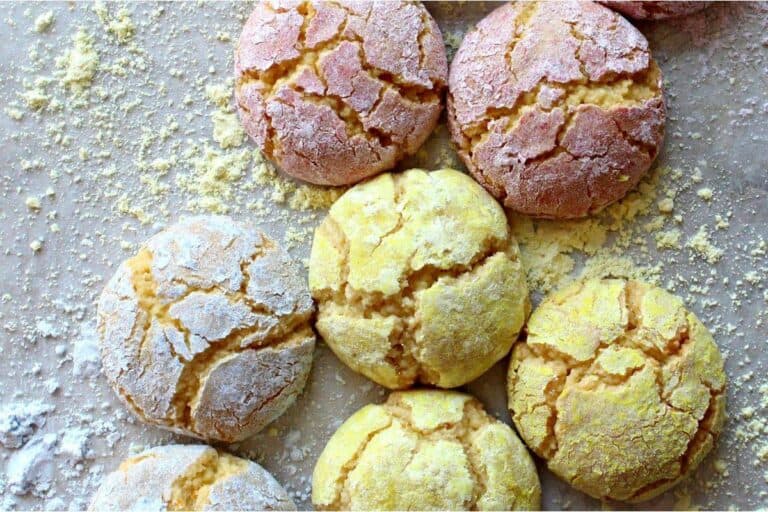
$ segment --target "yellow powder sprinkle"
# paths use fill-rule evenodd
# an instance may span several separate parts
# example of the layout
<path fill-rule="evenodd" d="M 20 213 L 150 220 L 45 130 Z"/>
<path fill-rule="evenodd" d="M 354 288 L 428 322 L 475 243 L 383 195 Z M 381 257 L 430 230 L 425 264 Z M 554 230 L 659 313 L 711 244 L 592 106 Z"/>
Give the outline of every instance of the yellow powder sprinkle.
<path fill-rule="evenodd" d="M 658 249 L 680 249 L 680 243 L 681 233 L 679 229 L 674 228 L 669 230 L 659 232 L 655 235 L 656 245 Z"/>
<path fill-rule="evenodd" d="M 212 118 L 214 126 L 213 131 L 213 138 L 219 144 L 222 149 L 232 148 L 241 146 L 245 138 L 245 133 L 238 119 L 237 114 L 233 113 L 228 113 L 224 111 L 217 111 L 212 114 Z"/>
<path fill-rule="evenodd" d="M 667 214 L 671 213 L 674 209 L 674 202 L 673 198 L 667 197 L 668 198 L 661 199 L 658 203 L 658 208 L 659 212 Z"/>
<path fill-rule="evenodd" d="M 636 267 L 630 258 L 622 254 L 622 250 L 634 243 L 638 235 L 638 225 L 632 222 L 635 218 L 649 214 L 657 198 L 657 188 L 660 176 L 669 173 L 668 169 L 658 169 L 643 180 L 638 188 L 622 200 L 606 208 L 601 214 L 585 219 L 564 221 L 536 220 L 510 212 L 509 219 L 513 234 L 520 244 L 522 260 L 527 272 L 529 286 L 534 290 L 545 293 L 561 287 L 573 278 L 572 274 L 576 266 L 576 253 L 584 253 L 588 258 L 580 275 L 590 277 L 612 276 L 642 279 L 653 282 L 657 281 L 660 274 L 660 267 Z M 658 216 L 642 227 L 645 232 L 659 231 L 668 217 Z"/>
<path fill-rule="evenodd" d="M 39 198 L 32 196 L 30 196 L 26 198 L 25 203 L 28 209 L 29 209 L 36 212 L 40 210 L 41 208 L 41 203 Z"/>
<path fill-rule="evenodd" d="M 89 89 L 99 64 L 99 57 L 94 47 L 94 40 L 85 30 L 81 29 L 73 36 L 74 46 L 55 62 L 58 68 L 64 69 L 64 74 L 62 78 L 62 84 L 76 94 L 81 94 Z"/>
<path fill-rule="evenodd" d="M 36 17 L 34 24 L 34 30 L 39 33 L 43 33 L 48 31 L 52 25 L 54 21 L 54 16 L 53 11 L 48 11 Z"/>
<path fill-rule="evenodd" d="M 229 110 L 230 102 L 232 95 L 232 86 L 231 82 L 206 86 L 205 91 L 206 96 L 211 103 L 223 110 Z"/>
<path fill-rule="evenodd" d="M 93 9 L 99 19 L 105 27 L 107 32 L 113 36 L 120 44 L 124 44 L 130 42 L 133 38 L 135 34 L 136 28 L 130 17 L 130 13 L 126 8 L 121 8 L 117 13 L 115 17 L 110 17 L 108 9 L 103 1 L 98 0 L 93 4 Z"/>
<path fill-rule="evenodd" d="M 711 201 L 711 200 L 713 196 L 713 192 L 711 188 L 705 187 L 700 189 L 697 192 L 698 197 L 708 202 Z"/>
<path fill-rule="evenodd" d="M 227 213 L 230 209 L 230 202 L 234 199 L 235 185 L 245 174 L 252 157 L 250 150 L 244 150 L 233 153 L 224 153 L 205 147 L 202 155 L 191 159 L 193 171 L 190 175 L 178 175 L 176 181 L 181 188 L 197 195 L 188 202 L 188 206 L 195 210 L 203 210 L 218 213 Z"/>
<path fill-rule="evenodd" d="M 260 152 L 254 166 L 254 174 L 253 179 L 256 184 L 270 186 L 272 190 L 270 199 L 278 204 L 287 203 L 291 209 L 299 211 L 329 208 L 345 191 L 347 187 L 324 187 L 298 183 L 279 174 L 272 165 L 264 160 Z"/>
<path fill-rule="evenodd" d="M 701 225 L 696 234 L 687 241 L 686 246 L 694 250 L 699 255 L 709 263 L 713 264 L 720 260 L 723 254 L 722 250 L 716 247 L 711 243 L 706 225 Z"/>

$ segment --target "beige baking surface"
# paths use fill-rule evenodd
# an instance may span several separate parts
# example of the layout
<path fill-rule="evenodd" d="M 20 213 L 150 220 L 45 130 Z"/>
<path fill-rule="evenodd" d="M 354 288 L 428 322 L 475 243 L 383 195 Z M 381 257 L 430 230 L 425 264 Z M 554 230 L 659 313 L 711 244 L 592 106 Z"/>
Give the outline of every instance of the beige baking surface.
<path fill-rule="evenodd" d="M 115 267 L 141 241 L 189 209 L 188 202 L 196 194 L 175 188 L 175 178 L 193 172 L 184 152 L 191 142 L 213 146 L 211 114 L 217 109 L 205 100 L 204 86 L 223 83 L 232 71 L 232 46 L 251 5 L 222 3 L 130 4 L 127 11 L 137 30 L 131 43 L 119 44 L 114 34 L 121 34 L 117 4 L 107 4 L 113 30 L 110 34 L 88 3 L 3 3 L 0 32 L 0 223 L 0 412 L 37 399 L 55 407 L 33 439 L 46 435 L 60 446 L 49 467 L 54 484 L 46 498 L 10 485 L 21 450 L 0 446 L 0 508 L 83 508 L 99 479 L 132 450 L 159 443 L 190 441 L 132 421 L 100 375 L 73 375 L 73 357 L 79 362 L 98 294 Z M 727 358 L 729 423 L 714 455 L 709 457 L 688 483 L 641 508 L 684 506 L 754 508 L 768 505 L 768 377 L 767 273 L 765 241 L 768 236 L 768 10 L 767 4 L 720 4 L 682 21 L 640 24 L 664 72 L 669 110 L 666 145 L 660 161 L 689 177 L 699 170 L 702 181 L 681 191 L 675 200 L 683 243 L 706 224 L 713 244 L 725 252 L 719 262 L 711 265 L 690 249 L 669 252 L 629 253 L 641 266 L 663 261 L 662 277 L 712 329 Z M 287 487 L 301 507 L 309 507 L 310 475 L 317 455 L 340 422 L 365 403 L 384 399 L 384 391 L 340 365 L 326 347 L 319 347 L 308 389 L 294 406 L 266 432 L 229 450 L 258 460 Z M 94 36 L 101 64 L 94 77 L 90 105 L 80 109 L 58 83 L 54 61 L 72 46 L 71 38 L 79 26 Z M 154 201 L 138 178 L 143 126 L 157 134 L 174 119 L 179 129 L 147 146 L 145 160 L 178 155 L 178 162 L 159 181 L 171 186 Z M 428 4 L 451 43 L 458 42 L 464 29 L 494 7 L 491 3 Z M 601 504 L 569 489 L 540 466 L 546 508 L 601 508 Z M 467 388 L 506 422 L 503 362 Z M 323 215 L 290 212 L 259 223 L 281 240 L 289 224 L 305 229 L 316 224 Z M 19 95 L 34 88 L 37 77 L 54 77 L 45 90 L 63 104 L 38 113 L 31 111 Z M 114 208 L 122 194 L 147 199 L 147 224 Z M 232 216 L 255 219 L 245 203 L 272 190 L 266 185 L 232 201 Z M 427 167 L 444 158 L 445 140 L 438 135 L 416 164 Z M 47 32 L 35 32 L 35 20 L 50 9 L 55 19 Z M 296 257 L 307 257 L 310 239 L 299 240 L 288 230 Z M 24 204 L 29 195 L 41 198 L 40 212 Z M 713 190 L 711 202 L 696 194 L 701 187 Z M 43 238 L 40 252 L 33 254 L 29 243 Z M 728 221 L 729 227 L 715 228 L 717 214 Z M 81 146 L 90 156 L 81 159 Z"/>

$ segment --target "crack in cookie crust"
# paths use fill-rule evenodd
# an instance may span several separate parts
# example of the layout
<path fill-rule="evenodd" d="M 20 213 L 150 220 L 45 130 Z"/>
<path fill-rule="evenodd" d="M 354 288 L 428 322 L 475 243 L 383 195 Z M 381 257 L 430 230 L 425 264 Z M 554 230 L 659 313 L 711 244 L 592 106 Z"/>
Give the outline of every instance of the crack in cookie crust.
<path fill-rule="evenodd" d="M 236 53 L 236 95 L 245 129 L 267 155 L 291 175 L 314 183 L 335 185 L 348 184 L 393 167 L 399 159 L 416 151 L 435 126 L 441 109 L 441 96 L 447 80 L 447 62 L 439 29 L 422 4 L 407 2 L 302 2 L 261 2 L 245 25 Z"/>
<path fill-rule="evenodd" d="M 94 496 L 88 510 L 132 510 L 149 508 L 167 510 L 297 510 L 287 493 L 269 473 L 256 463 L 224 453 L 204 445 L 166 445 L 152 448 L 122 462 L 117 470 L 106 476 Z"/>
<path fill-rule="evenodd" d="M 120 396 L 142 420 L 198 437 L 232 441 L 253 434 L 284 411 L 304 386 L 311 363 L 315 337 L 309 324 L 313 309 L 310 296 L 288 256 L 261 234 L 255 234 L 226 217 L 195 217 L 184 220 L 149 240 L 136 256 L 123 263 L 102 294 L 98 314 L 105 372 Z"/>
<path fill-rule="evenodd" d="M 533 461 L 511 428 L 488 415 L 477 400 L 461 393 L 433 390 L 419 390 L 393 393 L 384 404 L 366 406 L 351 417 L 339 428 L 325 447 L 314 470 L 312 497 L 314 506 L 323 510 L 385 509 L 396 510 L 410 509 L 479 510 L 512 510 L 537 509 L 540 503 L 540 486 Z"/>
<path fill-rule="evenodd" d="M 609 10 L 589 2 L 520 2 L 503 5 L 490 14 L 465 38 L 451 68 L 448 103 L 449 126 L 460 155 L 475 177 L 507 206 L 519 212 L 542 217 L 569 218 L 585 216 L 624 196 L 639 181 L 656 157 L 662 140 L 665 115 L 660 69 L 651 58 L 645 38 L 625 20 Z"/>
<path fill-rule="evenodd" d="M 510 234 L 503 211 L 469 176 L 450 170 L 427 172 L 413 169 L 402 174 L 387 174 L 353 188 L 337 201 L 315 233 L 309 269 L 310 290 L 318 303 L 317 329 L 339 358 L 353 369 L 390 388 L 406 388 L 418 381 L 444 387 L 456 387 L 480 375 L 508 352 L 527 315 L 530 304 L 516 244 Z"/>
<path fill-rule="evenodd" d="M 634 502 L 648 499 L 671 487 L 691 472 L 711 449 L 723 426 L 725 379 L 722 358 L 709 332 L 692 313 L 687 312 L 679 299 L 658 288 L 635 281 L 605 279 L 579 282 L 547 298 L 530 317 L 527 340 L 514 346 L 509 373 L 509 403 L 514 422 L 526 443 L 547 462 L 553 472 L 593 497 Z"/>

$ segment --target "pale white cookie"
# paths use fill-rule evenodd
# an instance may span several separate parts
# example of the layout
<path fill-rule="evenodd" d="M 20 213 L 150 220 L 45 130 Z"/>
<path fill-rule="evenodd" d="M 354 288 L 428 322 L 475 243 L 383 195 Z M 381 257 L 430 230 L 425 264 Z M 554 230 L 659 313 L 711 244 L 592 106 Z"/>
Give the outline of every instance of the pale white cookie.
<path fill-rule="evenodd" d="M 145 422 L 195 437 L 231 442 L 249 437 L 284 412 L 304 387 L 311 365 L 315 338 L 309 322 L 314 306 L 298 266 L 266 236 L 224 216 L 202 216 L 185 219 L 151 238 L 135 256 L 122 263 L 104 290 L 98 305 L 98 327 L 101 340 L 103 371 L 127 406 Z"/>
<path fill-rule="evenodd" d="M 169 445 L 152 448 L 126 460 L 113 472 L 106 476 L 93 498 L 88 510 L 96 511 L 119 510 L 296 510 L 295 505 L 286 492 L 269 472 L 254 462 L 223 453 L 205 445 Z"/>

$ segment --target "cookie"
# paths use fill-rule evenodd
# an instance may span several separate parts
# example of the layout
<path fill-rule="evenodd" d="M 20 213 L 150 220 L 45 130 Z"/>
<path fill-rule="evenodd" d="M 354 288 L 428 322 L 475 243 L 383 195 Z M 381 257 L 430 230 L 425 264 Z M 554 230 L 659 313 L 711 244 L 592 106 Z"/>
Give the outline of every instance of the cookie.
<path fill-rule="evenodd" d="M 418 2 L 393 1 L 383 2 L 317 2 L 286 1 L 260 1 L 244 26 L 235 54 L 236 97 L 242 122 L 247 132 L 263 152 L 289 175 L 315 184 L 328 185 L 350 184 L 394 167 L 400 159 L 416 152 L 435 127 L 442 108 L 442 95 L 447 79 L 447 60 L 440 30 L 428 11 Z"/>
<path fill-rule="evenodd" d="M 314 308 L 299 266 L 270 239 L 247 226 L 221 216 L 199 216 L 184 219 L 149 239 L 135 256 L 122 263 L 105 288 L 98 305 L 98 323 L 104 374 L 129 408 L 145 422 L 198 438 L 232 442 L 249 437 L 284 412 L 304 387 L 311 365 L 315 338 L 309 322 Z"/>
<path fill-rule="evenodd" d="M 648 171 L 662 144 L 665 116 L 661 72 L 650 54 L 646 38 L 621 16 L 607 8 L 591 2 L 567 1 L 559 2 L 521 2 L 505 4 L 484 18 L 464 39 L 452 63 L 449 80 L 448 118 L 451 135 L 463 160 L 476 179 L 509 208 L 524 214 L 547 218 L 576 218 L 588 215 L 623 197 Z"/>
<path fill-rule="evenodd" d="M 702 1 L 601 1 L 601 3 L 625 15 L 635 19 L 646 20 L 659 20 L 683 16 L 697 12 L 708 6 L 710 2 Z"/>
<path fill-rule="evenodd" d="M 576 283 L 547 297 L 531 316 L 527 326 L 528 338 L 514 347 L 508 377 L 508 396 L 512 417 L 524 442 L 542 458 L 556 475 L 595 498 L 639 502 L 663 493 L 693 471 L 710 451 L 722 429 L 725 416 L 725 375 L 722 357 L 710 333 L 694 315 L 687 311 L 680 299 L 653 285 L 619 279 L 595 279 Z"/>
<path fill-rule="evenodd" d="M 315 232 L 309 264 L 309 288 L 318 305 L 316 329 L 339 358 L 352 369 L 391 389 L 407 388 L 418 382 L 443 387 L 456 387 L 476 378 L 507 354 L 516 339 L 529 310 L 528 291 L 516 241 L 512 237 L 502 208 L 471 177 L 451 169 L 431 172 L 412 170 L 399 174 L 385 174 L 350 189 L 338 199 Z"/>
<path fill-rule="evenodd" d="M 318 459 L 312 478 L 312 502 L 318 510 L 527 510 L 539 508 L 541 490 L 535 466 L 528 452 L 510 427 L 487 414 L 479 401 L 466 394 L 439 390 L 416 390 L 392 393 L 383 405 L 367 405 L 349 418 L 333 435 Z"/>
<path fill-rule="evenodd" d="M 107 475 L 92 499 L 89 511 L 152 510 L 187 510 L 191 511 L 214 510 L 296 510 L 296 506 L 282 487 L 266 470 L 254 462 L 223 453 L 205 445 L 168 445 L 149 449 L 122 462 L 117 470 Z"/>

